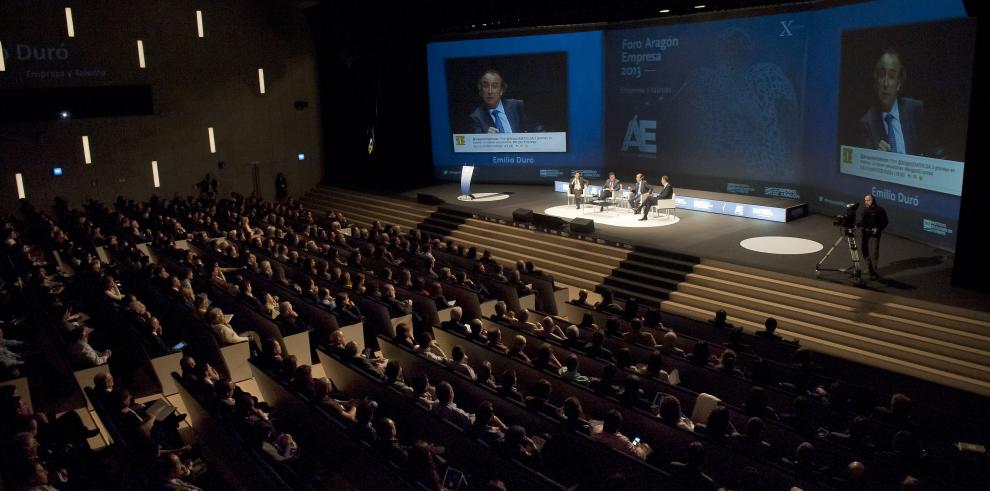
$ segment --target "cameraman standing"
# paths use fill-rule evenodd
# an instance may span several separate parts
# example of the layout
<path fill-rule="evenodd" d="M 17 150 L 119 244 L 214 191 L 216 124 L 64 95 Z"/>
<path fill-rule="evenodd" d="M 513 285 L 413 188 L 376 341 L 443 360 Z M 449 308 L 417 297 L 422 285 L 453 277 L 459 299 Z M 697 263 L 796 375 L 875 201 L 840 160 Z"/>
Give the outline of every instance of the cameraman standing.
<path fill-rule="evenodd" d="M 857 226 L 861 228 L 862 232 L 862 243 L 861 250 L 868 266 L 871 280 L 878 280 L 877 267 L 879 260 L 879 243 L 881 238 L 882 232 L 888 224 L 888 219 L 885 210 L 877 204 L 873 195 L 866 195 L 864 199 L 865 208 Z"/>

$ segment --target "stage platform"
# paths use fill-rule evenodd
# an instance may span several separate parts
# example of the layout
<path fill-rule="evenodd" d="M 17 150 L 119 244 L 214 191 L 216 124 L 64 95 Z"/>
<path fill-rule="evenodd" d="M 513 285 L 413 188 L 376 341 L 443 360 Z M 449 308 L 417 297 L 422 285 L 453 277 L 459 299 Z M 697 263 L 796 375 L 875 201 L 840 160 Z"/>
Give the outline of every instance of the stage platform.
<path fill-rule="evenodd" d="M 794 199 L 765 197 L 681 188 L 677 188 L 675 194 L 676 208 L 769 221 L 786 222 L 806 216 L 808 212 L 808 206 L 806 202 Z M 566 181 L 554 181 L 554 192 L 567 194 L 570 184 Z M 593 197 L 600 195 L 602 186 L 593 184 L 587 189 Z M 494 198 L 493 193 L 480 193 L 487 198 Z M 629 191 L 623 190 L 623 199 L 627 199 Z M 654 187 L 653 196 L 657 196 L 658 188 Z M 462 201 L 474 201 L 458 197 Z"/>
<path fill-rule="evenodd" d="M 632 218 L 632 210 L 618 208 L 599 216 L 597 209 L 577 211 L 571 204 L 575 216 L 595 220 L 595 235 L 608 241 L 649 247 L 701 258 L 708 258 L 760 269 L 811 278 L 816 278 L 815 265 L 842 233 L 832 222 L 833 217 L 813 214 L 799 220 L 783 223 L 681 209 L 675 210 L 676 223 L 664 223 L 668 218 L 651 216 L 645 223 Z M 881 244 L 880 280 L 867 282 L 866 289 L 983 311 L 990 311 L 990 296 L 955 287 L 951 283 L 953 253 L 923 243 L 886 233 Z M 541 214 L 567 205 L 567 197 L 546 185 L 523 185 L 477 184 L 472 186 L 472 193 L 488 196 L 485 200 L 461 201 L 459 185 L 454 182 L 405 191 L 402 196 L 415 200 L 419 194 L 433 195 L 444 201 L 443 206 L 511 222 L 514 209 L 525 208 Z M 819 243 L 824 249 L 813 253 L 797 254 L 764 253 L 747 249 L 740 245 L 742 241 L 760 237 L 791 237 Z M 826 262 L 825 267 L 845 267 L 852 264 L 844 241 Z M 843 273 L 822 272 L 818 279 L 853 286 L 853 280 Z M 633 226 L 608 225 L 610 219 L 618 219 Z"/>

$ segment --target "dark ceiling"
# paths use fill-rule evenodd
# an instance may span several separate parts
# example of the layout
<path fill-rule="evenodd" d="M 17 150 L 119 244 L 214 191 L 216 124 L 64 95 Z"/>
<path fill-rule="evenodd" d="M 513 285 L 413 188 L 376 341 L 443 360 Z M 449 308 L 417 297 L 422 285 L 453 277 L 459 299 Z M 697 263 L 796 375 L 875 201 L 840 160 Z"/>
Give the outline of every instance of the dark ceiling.
<path fill-rule="evenodd" d="M 472 2 L 461 0 L 428 0 L 418 3 L 410 2 L 387 8 L 376 2 L 341 2 L 337 0 L 321 0 L 321 8 L 328 9 L 348 18 L 352 23 L 373 28 L 402 23 L 404 28 L 431 36 L 452 35 L 511 29 L 580 24 L 613 23 L 760 7 L 819 3 L 820 0 L 561 0 L 542 0 L 487 2 Z"/>

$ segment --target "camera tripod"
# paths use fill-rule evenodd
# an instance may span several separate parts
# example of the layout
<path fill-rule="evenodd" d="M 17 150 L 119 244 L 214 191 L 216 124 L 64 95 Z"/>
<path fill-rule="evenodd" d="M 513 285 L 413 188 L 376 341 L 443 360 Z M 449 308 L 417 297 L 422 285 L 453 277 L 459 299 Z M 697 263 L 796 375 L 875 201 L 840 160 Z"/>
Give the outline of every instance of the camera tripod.
<path fill-rule="evenodd" d="M 855 235 L 855 228 L 844 227 L 843 232 L 835 241 L 831 247 L 816 265 L 816 276 L 819 276 L 822 271 L 832 271 L 845 273 L 854 279 L 859 286 L 865 285 L 862 275 L 858 245 Z M 844 268 L 822 268 L 824 263 L 844 239 L 846 241 L 852 262 L 851 266 Z"/>

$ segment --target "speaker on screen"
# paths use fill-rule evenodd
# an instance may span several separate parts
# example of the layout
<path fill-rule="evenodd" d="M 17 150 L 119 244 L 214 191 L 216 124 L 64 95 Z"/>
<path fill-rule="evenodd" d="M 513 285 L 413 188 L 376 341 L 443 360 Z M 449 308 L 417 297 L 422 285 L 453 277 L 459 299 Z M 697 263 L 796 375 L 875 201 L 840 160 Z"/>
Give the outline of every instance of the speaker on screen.
<path fill-rule="evenodd" d="M 533 211 L 529 209 L 522 208 L 518 208 L 512 212 L 513 220 L 516 222 L 528 223 L 533 221 L 534 217 Z"/>
<path fill-rule="evenodd" d="M 559 217 L 538 213 L 534 213 L 534 223 L 537 227 L 549 229 L 561 229 L 565 223 L 563 219 Z"/>
<path fill-rule="evenodd" d="M 576 233 L 593 233 L 595 228 L 594 221 L 590 219 L 582 218 L 578 217 L 573 219 L 570 223 L 570 228 L 571 232 Z"/>

